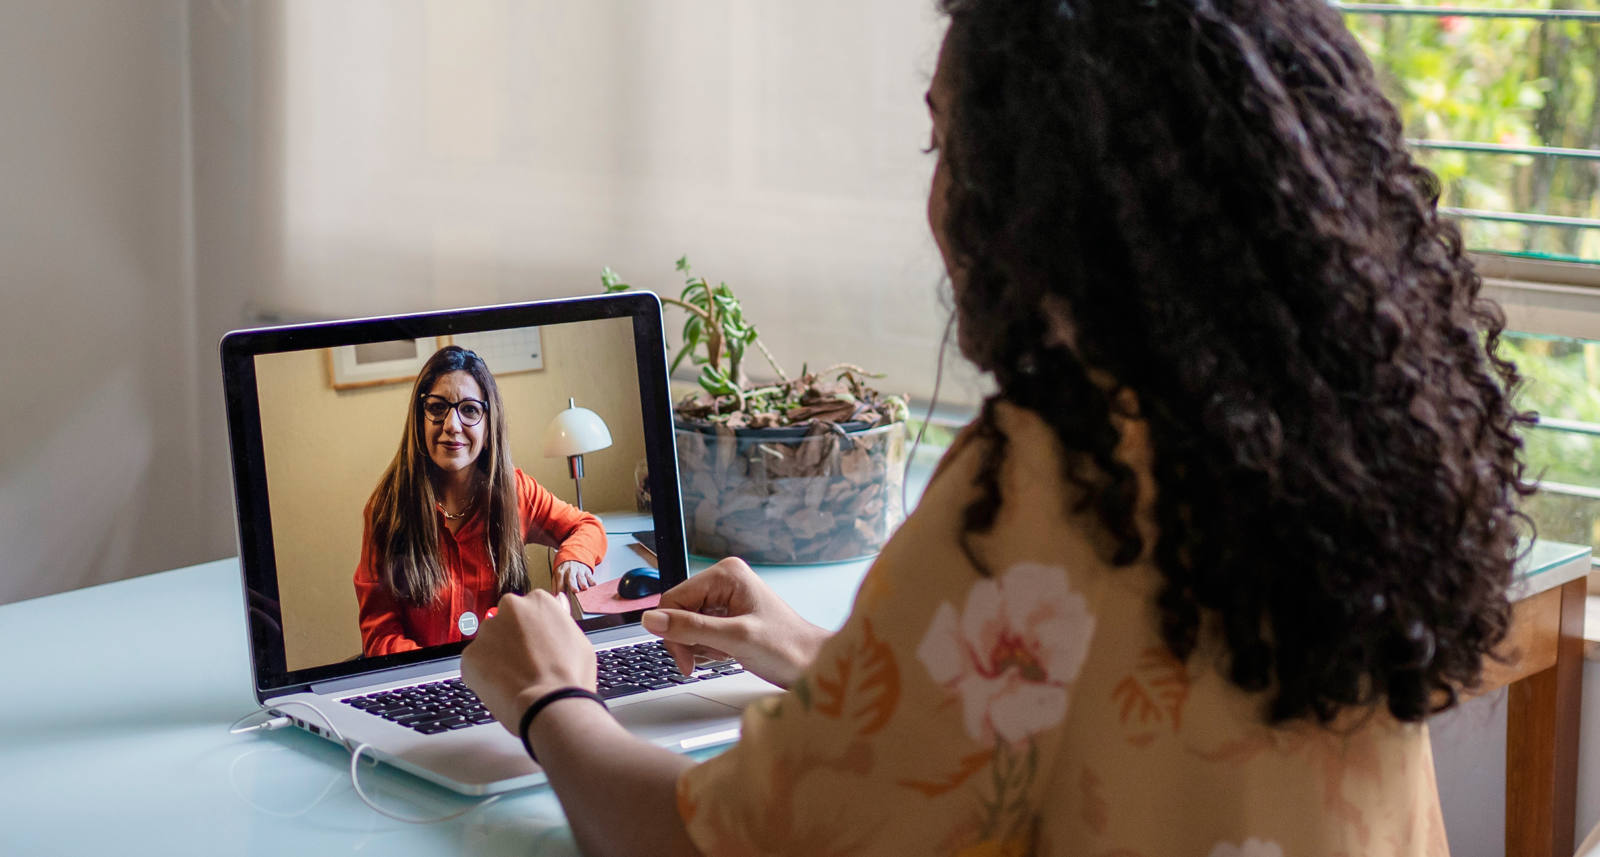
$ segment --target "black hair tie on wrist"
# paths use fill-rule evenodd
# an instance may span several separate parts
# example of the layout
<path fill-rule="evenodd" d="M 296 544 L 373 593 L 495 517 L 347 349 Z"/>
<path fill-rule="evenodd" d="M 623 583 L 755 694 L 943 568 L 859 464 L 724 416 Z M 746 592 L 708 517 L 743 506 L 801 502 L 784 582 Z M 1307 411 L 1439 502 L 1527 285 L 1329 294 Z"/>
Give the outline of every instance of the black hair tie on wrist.
<path fill-rule="evenodd" d="M 518 734 L 529 757 L 538 764 L 538 759 L 528 739 L 528 731 L 535 717 L 547 706 L 562 699 L 578 697 L 590 699 L 598 703 L 604 708 L 609 709 L 605 699 L 595 692 L 580 687 L 570 686 L 550 691 L 532 703 L 521 717 Z"/>

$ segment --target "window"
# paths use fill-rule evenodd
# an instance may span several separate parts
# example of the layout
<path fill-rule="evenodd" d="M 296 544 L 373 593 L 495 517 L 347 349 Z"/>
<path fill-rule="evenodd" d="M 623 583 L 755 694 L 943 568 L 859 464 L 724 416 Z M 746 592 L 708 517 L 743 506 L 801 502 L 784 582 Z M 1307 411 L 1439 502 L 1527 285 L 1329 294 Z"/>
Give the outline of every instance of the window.
<path fill-rule="evenodd" d="M 1522 510 L 1535 520 L 1540 538 L 1579 544 L 1600 544 L 1600 341 L 1512 333 L 1508 336 L 1501 352 L 1516 363 L 1529 380 L 1519 396 L 1519 406 L 1539 412 L 1541 422 L 1524 434 L 1531 477 L 1539 481 L 1539 492 L 1525 502 Z"/>
<path fill-rule="evenodd" d="M 1540 423 L 1524 435 L 1531 476 L 1539 480 L 1541 490 L 1523 504 L 1542 538 L 1582 544 L 1600 544 L 1600 265 L 1600 179 L 1600 0 L 1478 0 L 1465 7 L 1429 0 L 1411 0 L 1399 4 L 1334 3 L 1375 65 L 1381 86 L 1398 107 L 1415 156 L 1441 178 L 1441 211 L 1456 218 L 1468 247 L 1478 252 L 1487 292 L 1506 308 L 1510 328 L 1501 353 L 1515 361 L 1528 381 L 1519 394 L 1519 406 L 1540 413 Z"/>
<path fill-rule="evenodd" d="M 1381 85 L 1401 110 L 1405 131 L 1420 161 L 1438 174 L 1443 184 L 1441 208 L 1459 219 L 1466 242 L 1474 249 L 1569 261 L 1600 261 L 1600 109 L 1600 0 L 1479 0 L 1467 8 L 1443 5 L 1436 0 L 1414 0 L 1403 5 L 1335 3 L 1376 67 Z"/>

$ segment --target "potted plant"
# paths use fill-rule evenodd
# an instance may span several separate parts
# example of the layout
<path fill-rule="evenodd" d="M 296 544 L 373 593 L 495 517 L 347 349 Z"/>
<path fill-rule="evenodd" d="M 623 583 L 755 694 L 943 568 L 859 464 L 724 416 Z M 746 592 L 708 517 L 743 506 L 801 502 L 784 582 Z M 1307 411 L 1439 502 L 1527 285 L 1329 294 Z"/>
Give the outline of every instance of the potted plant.
<path fill-rule="evenodd" d="M 734 554 L 753 562 L 781 563 L 833 562 L 876 554 L 902 520 L 901 488 L 906 460 L 906 397 L 881 394 L 866 383 L 879 377 L 847 363 L 790 377 L 763 343 L 729 286 L 694 275 L 686 256 L 675 263 L 686 282 L 678 298 L 661 297 L 663 303 L 683 311 L 686 316 L 671 368 L 674 372 L 686 358 L 699 367 L 699 389 L 674 404 L 674 417 L 689 552 L 711 558 Z M 751 346 L 764 357 L 776 379 L 754 384 L 747 379 L 744 361 Z M 632 288 L 608 267 L 600 277 L 607 293 Z"/>

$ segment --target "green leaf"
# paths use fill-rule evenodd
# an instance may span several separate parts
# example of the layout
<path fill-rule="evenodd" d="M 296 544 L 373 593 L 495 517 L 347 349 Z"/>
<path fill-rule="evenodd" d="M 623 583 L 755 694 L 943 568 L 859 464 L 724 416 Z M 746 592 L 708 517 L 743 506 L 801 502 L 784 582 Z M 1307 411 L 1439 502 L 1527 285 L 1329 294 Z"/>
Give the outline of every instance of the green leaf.
<path fill-rule="evenodd" d="M 604 267 L 601 274 L 601 280 L 606 294 L 628 290 L 632 287 L 629 284 L 622 282 L 620 277 L 614 270 L 609 267 Z"/>
<path fill-rule="evenodd" d="M 687 342 L 681 349 L 674 358 L 670 367 L 669 372 L 676 371 L 678 367 L 686 356 L 693 350 L 695 343 Z"/>
<path fill-rule="evenodd" d="M 699 382 L 702 387 L 714 395 L 734 395 L 737 391 L 737 387 L 722 371 L 706 365 L 701 371 Z"/>
<path fill-rule="evenodd" d="M 709 310 L 710 305 L 706 283 L 702 280 L 691 280 L 681 293 L 680 299 L 687 303 L 693 304 L 703 309 Z"/>
<path fill-rule="evenodd" d="M 686 255 L 686 254 L 677 259 L 675 266 L 677 270 L 686 274 L 690 273 L 690 265 Z"/>
<path fill-rule="evenodd" d="M 905 397 L 898 395 L 892 395 L 885 398 L 885 404 L 891 420 L 898 421 L 906 421 L 909 416 L 909 407 Z"/>

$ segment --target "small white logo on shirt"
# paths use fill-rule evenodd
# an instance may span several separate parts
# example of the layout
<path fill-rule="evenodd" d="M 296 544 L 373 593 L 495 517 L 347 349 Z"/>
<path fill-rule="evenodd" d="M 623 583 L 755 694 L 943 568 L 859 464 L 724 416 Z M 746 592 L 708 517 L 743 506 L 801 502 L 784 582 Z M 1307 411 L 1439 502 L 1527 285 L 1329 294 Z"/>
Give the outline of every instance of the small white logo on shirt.
<path fill-rule="evenodd" d="M 473 636 L 479 628 L 479 622 L 478 618 L 472 611 L 466 611 L 461 614 L 458 620 L 458 627 L 462 636 Z"/>

